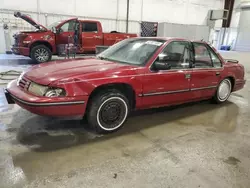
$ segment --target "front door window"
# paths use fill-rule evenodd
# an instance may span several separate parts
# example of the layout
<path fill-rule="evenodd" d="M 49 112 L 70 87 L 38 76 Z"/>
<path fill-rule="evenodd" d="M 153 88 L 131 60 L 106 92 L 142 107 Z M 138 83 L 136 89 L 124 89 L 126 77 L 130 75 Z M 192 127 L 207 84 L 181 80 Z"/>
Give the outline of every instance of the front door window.
<path fill-rule="evenodd" d="M 166 61 L 166 63 L 168 63 L 170 67 L 170 69 L 186 69 L 190 67 L 190 55 L 189 46 L 190 46 L 189 42 L 183 41 L 174 41 L 167 45 L 165 49 L 163 50 L 161 54 L 159 54 L 159 59 L 162 59 Z"/>
<path fill-rule="evenodd" d="M 73 21 L 66 22 L 65 24 L 61 26 L 60 31 L 61 32 L 74 32 L 75 30 L 75 23 L 76 23 L 73 19 Z"/>

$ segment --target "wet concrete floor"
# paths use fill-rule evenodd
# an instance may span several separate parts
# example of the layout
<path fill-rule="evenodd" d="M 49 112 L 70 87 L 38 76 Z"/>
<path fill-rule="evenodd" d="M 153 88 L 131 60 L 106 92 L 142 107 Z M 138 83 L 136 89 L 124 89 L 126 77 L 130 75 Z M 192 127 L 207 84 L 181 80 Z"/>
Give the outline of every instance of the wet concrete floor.
<path fill-rule="evenodd" d="M 83 129 L 84 120 L 72 120 L 43 117 L 32 114 L 14 105 L 6 106 L 2 92 L 0 92 L 0 188 L 21 187 L 33 188 L 37 187 L 52 188 L 63 187 L 67 188 L 74 187 L 116 187 L 154 188 L 167 187 L 198 187 L 209 188 L 214 187 L 223 188 L 227 187 L 238 188 L 248 188 L 250 184 L 250 105 L 250 53 L 224 52 L 223 57 L 238 59 L 245 66 L 247 83 L 244 89 L 232 94 L 228 102 L 221 105 L 212 104 L 208 101 L 172 107 L 141 111 L 133 113 L 121 131 L 108 135 L 96 135 Z M 19 70 L 24 69 L 31 65 L 25 61 L 17 66 L 16 61 L 10 60 L 7 64 L 1 63 L 0 70 L 12 68 Z"/>

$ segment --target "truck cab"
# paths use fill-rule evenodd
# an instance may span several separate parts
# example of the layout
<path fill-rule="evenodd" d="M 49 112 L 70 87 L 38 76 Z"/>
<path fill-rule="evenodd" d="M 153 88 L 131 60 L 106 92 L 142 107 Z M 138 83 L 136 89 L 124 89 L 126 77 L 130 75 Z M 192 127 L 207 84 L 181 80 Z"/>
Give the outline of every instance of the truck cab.
<path fill-rule="evenodd" d="M 124 39 L 138 36 L 136 34 L 120 33 L 115 31 L 108 33 L 104 33 L 102 26 L 100 22 L 95 20 L 80 20 L 77 18 L 72 18 L 67 20 L 61 21 L 56 22 L 47 27 L 45 27 L 38 23 L 28 16 L 19 12 L 15 12 L 14 16 L 22 19 L 33 25 L 36 29 L 35 31 L 25 32 L 21 32 L 14 35 L 15 41 L 12 50 L 14 54 L 18 54 L 28 56 L 35 61 L 39 63 L 50 61 L 53 55 L 58 55 L 65 54 L 67 49 L 70 48 L 74 50 L 74 53 L 82 54 L 86 54 L 95 53 L 97 46 L 110 46 Z"/>

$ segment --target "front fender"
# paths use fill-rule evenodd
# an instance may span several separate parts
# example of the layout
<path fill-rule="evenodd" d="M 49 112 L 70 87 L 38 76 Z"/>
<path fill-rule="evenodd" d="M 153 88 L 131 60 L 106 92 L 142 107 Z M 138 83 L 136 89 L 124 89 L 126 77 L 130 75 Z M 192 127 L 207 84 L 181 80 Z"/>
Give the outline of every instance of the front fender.
<path fill-rule="evenodd" d="M 141 92 L 142 94 L 142 84 L 140 80 L 140 79 L 135 76 L 119 76 L 121 77 L 103 78 L 87 79 L 71 78 L 66 80 L 60 81 L 56 83 L 56 87 L 62 87 L 67 91 L 67 95 L 69 96 L 86 95 L 86 96 L 91 95 L 92 92 L 98 87 L 111 84 L 127 84 L 131 86 L 135 92 L 136 96 L 138 96 Z"/>

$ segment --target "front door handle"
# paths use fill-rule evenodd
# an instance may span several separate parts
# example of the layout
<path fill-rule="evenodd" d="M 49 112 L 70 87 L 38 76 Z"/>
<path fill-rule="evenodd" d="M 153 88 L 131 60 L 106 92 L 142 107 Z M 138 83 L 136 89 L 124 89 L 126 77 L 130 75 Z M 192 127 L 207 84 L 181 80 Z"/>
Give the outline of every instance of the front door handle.
<path fill-rule="evenodd" d="M 191 77 L 191 74 L 185 74 L 185 78 L 188 79 L 192 78 Z"/>
<path fill-rule="evenodd" d="M 101 39 L 101 36 L 94 36 L 94 38 Z"/>
<path fill-rule="evenodd" d="M 216 72 L 216 76 L 220 76 L 220 72 Z"/>

